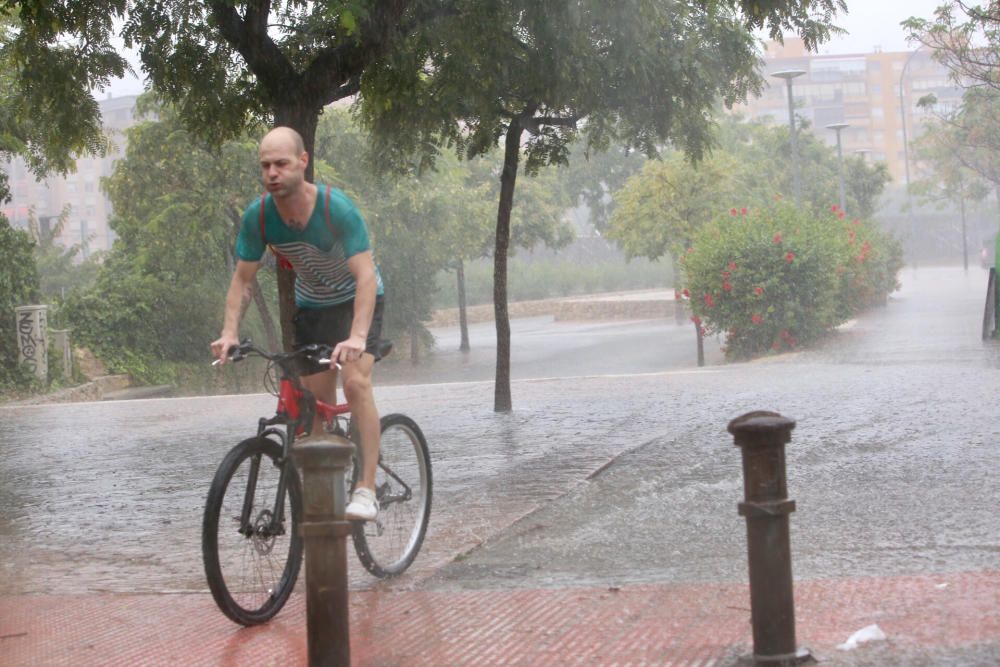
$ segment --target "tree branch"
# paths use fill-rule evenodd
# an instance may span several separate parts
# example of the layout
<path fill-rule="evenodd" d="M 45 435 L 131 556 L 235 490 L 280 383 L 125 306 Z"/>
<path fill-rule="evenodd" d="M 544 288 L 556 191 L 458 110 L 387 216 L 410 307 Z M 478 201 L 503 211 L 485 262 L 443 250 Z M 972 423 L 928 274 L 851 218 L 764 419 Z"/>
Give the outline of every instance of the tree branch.
<path fill-rule="evenodd" d="M 257 0 L 247 10 L 248 21 L 242 19 L 233 6 L 223 0 L 209 0 L 208 5 L 212 16 L 223 39 L 240 53 L 247 65 L 268 92 L 277 95 L 283 90 L 297 87 L 300 78 L 288 59 L 266 33 L 266 21 L 269 4 L 269 0 Z"/>
<path fill-rule="evenodd" d="M 320 51 L 304 72 L 301 79 L 307 99 L 314 99 L 325 105 L 342 97 L 332 97 L 333 91 L 350 90 L 349 82 L 361 75 L 366 67 L 377 58 L 387 53 L 393 41 L 393 32 L 397 31 L 404 12 L 411 5 L 413 0 L 385 0 L 358 25 L 359 35 L 357 40 Z"/>

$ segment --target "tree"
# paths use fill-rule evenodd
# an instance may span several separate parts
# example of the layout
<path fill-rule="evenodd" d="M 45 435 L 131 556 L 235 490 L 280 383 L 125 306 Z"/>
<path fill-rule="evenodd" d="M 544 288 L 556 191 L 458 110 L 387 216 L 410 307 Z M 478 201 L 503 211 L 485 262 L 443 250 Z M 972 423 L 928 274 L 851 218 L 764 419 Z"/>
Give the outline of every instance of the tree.
<path fill-rule="evenodd" d="M 86 241 L 66 247 L 57 242 L 68 219 L 69 207 L 65 208 L 56 219 L 56 223 L 45 230 L 32 210 L 29 219 L 29 231 L 35 243 L 34 255 L 40 281 L 39 285 L 41 294 L 49 302 L 63 298 L 66 294 L 77 289 L 86 289 L 94 283 L 99 266 L 100 255 L 87 254 L 85 246 Z"/>
<path fill-rule="evenodd" d="M 103 184 L 115 211 L 109 223 L 118 237 L 99 272 L 94 288 L 68 296 L 65 310 L 79 336 L 111 366 L 147 381 L 163 378 L 164 364 L 205 361 L 207 342 L 215 336 L 221 317 L 220 304 L 234 264 L 233 246 L 244 206 L 261 192 L 255 167 L 256 143 L 249 140 L 227 142 L 217 149 L 207 146 L 186 130 L 170 106 L 159 106 L 151 97 L 142 97 L 139 103 L 139 113 L 155 114 L 157 120 L 148 119 L 128 129 L 128 150 Z M 262 328 L 270 346 L 278 346 L 278 337 L 259 285 L 254 294 Z M 253 329 L 257 323 L 249 319 L 248 328 Z"/>
<path fill-rule="evenodd" d="M 736 186 L 733 176 L 737 171 L 735 159 L 721 151 L 697 164 L 691 164 L 681 153 L 674 153 L 661 160 L 648 160 L 640 172 L 628 180 L 614 197 L 617 204 L 608 233 L 609 238 L 616 240 L 629 258 L 641 256 L 656 260 L 666 255 L 672 259 L 673 271 L 672 285 L 677 289 L 681 284 L 678 260 L 700 228 L 718 216 L 720 211 L 738 204 Z"/>
<path fill-rule="evenodd" d="M 258 123 L 292 127 L 302 135 L 306 150 L 312 155 L 319 116 L 327 105 L 360 93 L 362 76 L 404 36 L 434 20 L 440 11 L 447 11 L 452 3 L 423 0 L 347 0 L 319 3 L 296 0 L 180 0 L 168 3 L 131 3 L 124 31 L 125 43 L 138 49 L 143 68 L 156 91 L 176 107 L 190 130 L 217 142 L 236 137 Z M 278 272 L 282 329 L 286 348 L 292 345 L 293 273 L 283 269 Z M 314 173 L 310 163 L 305 176 L 311 182 Z"/>
<path fill-rule="evenodd" d="M 424 151 L 429 160 L 435 156 L 426 146 L 452 145 L 468 156 L 480 155 L 502 140 L 504 153 L 494 252 L 494 305 L 497 330 L 497 361 L 494 408 L 498 412 L 510 411 L 510 335 L 506 287 L 511 211 L 517 174 L 523 154 L 525 170 L 529 175 L 546 165 L 566 162 L 569 146 L 581 133 L 590 148 L 605 149 L 614 142 L 652 155 L 663 142 L 671 141 L 698 158 L 709 144 L 710 124 L 706 113 L 719 98 L 730 104 L 761 87 L 753 38 L 747 29 L 768 25 L 773 35 L 789 25 L 799 29 L 811 45 L 829 35 L 829 24 L 813 14 L 818 8 L 828 20 L 841 1 L 760 3 L 755 1 L 696 3 L 640 1 L 622 5 L 587 1 L 534 3 L 517 0 L 474 2 L 458 21 L 443 21 L 433 33 L 418 33 L 387 67 L 364 81 L 366 118 L 387 147 L 402 152 Z"/>
<path fill-rule="evenodd" d="M 1000 2 L 992 0 L 983 5 L 974 5 L 959 0 L 944 3 L 936 9 L 932 19 L 911 17 L 902 23 L 910 38 L 932 49 L 934 58 L 947 67 L 953 74 L 957 82 L 978 87 L 989 87 L 1000 92 Z"/>
<path fill-rule="evenodd" d="M 776 197 L 786 197 L 792 190 L 792 166 L 788 159 L 789 129 L 786 125 L 773 125 L 758 121 L 744 122 L 738 117 L 732 117 L 720 126 L 719 145 L 732 154 L 738 166 L 736 177 L 741 206 L 758 207 L 771 205 Z M 800 131 L 798 135 L 799 153 L 798 163 L 794 166 L 800 173 L 802 185 L 802 205 L 817 216 L 838 201 L 839 166 L 836 151 L 810 132 Z M 845 158 L 844 163 L 846 210 L 852 217 L 867 218 L 874 214 L 880 197 L 890 177 L 887 168 L 883 163 L 868 164 L 859 158 Z M 809 122 L 800 118 L 801 130 L 808 130 Z"/>
<path fill-rule="evenodd" d="M 0 264 L 0 387 L 6 388 L 23 384 L 30 379 L 18 366 L 19 352 L 16 334 L 15 307 L 35 303 L 39 295 L 37 270 L 32 252 L 34 243 L 26 231 L 13 228 L 4 216 L 0 214 L 0 254 L 5 259 Z"/>
<path fill-rule="evenodd" d="M 617 202 L 612 195 L 623 187 L 626 181 L 643 167 L 646 158 L 641 152 L 629 151 L 620 146 L 612 146 L 606 151 L 588 151 L 585 142 L 579 142 L 573 146 L 568 165 L 563 171 L 562 178 L 575 204 L 583 204 L 588 210 L 591 223 L 599 235 L 606 232 Z"/>
<path fill-rule="evenodd" d="M 85 1 L 55 2 L 40 0 L 1 0 L 0 5 L 0 159 L 23 158 L 31 170 L 39 177 L 51 171 L 66 173 L 73 169 L 76 157 L 82 153 L 103 155 L 109 144 L 103 132 L 98 104 L 91 94 L 92 89 L 108 85 L 112 77 L 122 77 L 128 64 L 110 45 L 112 16 L 124 9 L 125 0 L 110 0 L 105 8 Z M 9 198 L 5 175 L 0 171 L 0 202 Z"/>
<path fill-rule="evenodd" d="M 496 196 L 497 158 L 495 154 L 463 164 L 452 154 L 441 154 L 433 170 L 401 169 L 389 174 L 378 173 L 369 155 L 369 136 L 344 110 L 330 109 L 322 117 L 317 134 L 316 154 L 320 167 L 329 166 L 328 179 L 357 199 L 373 235 L 378 262 L 390 297 L 386 315 L 387 330 L 406 332 L 411 342 L 410 358 L 416 363 L 422 343 L 429 340 L 424 322 L 430 317 L 433 278 L 442 269 L 453 269 L 461 273 L 462 261 L 491 255 L 492 241 L 489 209 Z M 569 240 L 569 229 L 560 219 L 566 203 L 561 189 L 549 178 L 524 190 L 525 213 L 515 219 L 515 243 L 527 248 L 542 242 L 554 247 Z"/>

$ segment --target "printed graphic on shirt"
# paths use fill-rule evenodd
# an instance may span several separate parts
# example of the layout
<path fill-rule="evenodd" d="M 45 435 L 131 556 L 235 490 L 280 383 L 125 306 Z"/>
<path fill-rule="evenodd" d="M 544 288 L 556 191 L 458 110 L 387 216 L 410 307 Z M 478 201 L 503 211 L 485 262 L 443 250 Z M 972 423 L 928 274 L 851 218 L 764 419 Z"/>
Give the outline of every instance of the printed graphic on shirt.
<path fill-rule="evenodd" d="M 326 186 L 317 186 L 317 198 L 313 212 L 303 230 L 295 230 L 284 224 L 271 195 L 264 197 L 264 234 L 262 238 L 260 220 L 260 198 L 249 205 L 244 213 L 236 243 L 236 256 L 243 261 L 259 261 L 269 244 L 291 263 L 296 272 L 295 297 L 297 306 L 305 308 L 326 307 L 354 299 L 356 282 L 347 265 L 347 258 L 371 249 L 366 226 L 356 206 L 343 192 L 335 188 L 330 188 L 329 225 L 326 216 Z M 381 296 L 385 292 L 380 274 L 376 266 L 377 294 Z"/>

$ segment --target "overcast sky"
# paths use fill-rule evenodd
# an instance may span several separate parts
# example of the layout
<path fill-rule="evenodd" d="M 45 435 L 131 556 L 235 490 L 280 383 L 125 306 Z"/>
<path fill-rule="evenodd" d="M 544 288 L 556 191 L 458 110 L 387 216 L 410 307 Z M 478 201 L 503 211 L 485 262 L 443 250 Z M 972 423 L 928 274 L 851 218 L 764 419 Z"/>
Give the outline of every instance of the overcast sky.
<path fill-rule="evenodd" d="M 820 46 L 820 54 L 871 53 L 878 47 L 883 51 L 901 51 L 913 48 L 907 45 L 900 22 L 911 16 L 931 17 L 935 8 L 945 0 L 847 0 L 848 14 L 839 16 L 835 23 L 848 31 L 846 35 Z M 134 76 L 113 83 L 109 91 L 116 96 L 139 94 L 142 90 L 142 83 Z M 132 57 L 133 67 L 138 68 L 138 59 Z"/>
<path fill-rule="evenodd" d="M 908 46 L 900 23 L 911 16 L 932 18 L 934 10 L 945 0 L 847 0 L 848 14 L 840 16 L 833 22 L 850 33 L 820 46 L 820 54 L 871 53 L 879 46 L 882 51 L 898 51 L 911 50 L 914 46 Z"/>

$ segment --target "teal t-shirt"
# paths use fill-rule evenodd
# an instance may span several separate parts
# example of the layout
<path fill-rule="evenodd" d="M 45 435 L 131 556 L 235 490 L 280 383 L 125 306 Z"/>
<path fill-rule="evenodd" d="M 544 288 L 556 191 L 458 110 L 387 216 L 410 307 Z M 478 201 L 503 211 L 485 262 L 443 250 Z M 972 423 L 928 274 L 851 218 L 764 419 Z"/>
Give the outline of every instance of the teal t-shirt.
<path fill-rule="evenodd" d="M 260 198 L 249 205 L 244 212 L 235 247 L 236 256 L 243 261 L 260 261 L 268 243 L 291 263 L 296 273 L 295 300 L 299 308 L 322 308 L 350 301 L 355 296 L 356 282 L 347 265 L 347 258 L 371 249 L 366 225 L 356 206 L 341 190 L 319 184 L 314 208 L 305 228 L 300 231 L 290 228 L 282 221 L 272 196 L 267 194 L 263 199 L 264 213 L 264 236 L 261 235 L 260 212 L 262 203 Z M 376 266 L 377 294 L 381 296 L 385 292 L 380 274 Z M 329 190 L 329 225 L 327 219 L 327 190 Z"/>

